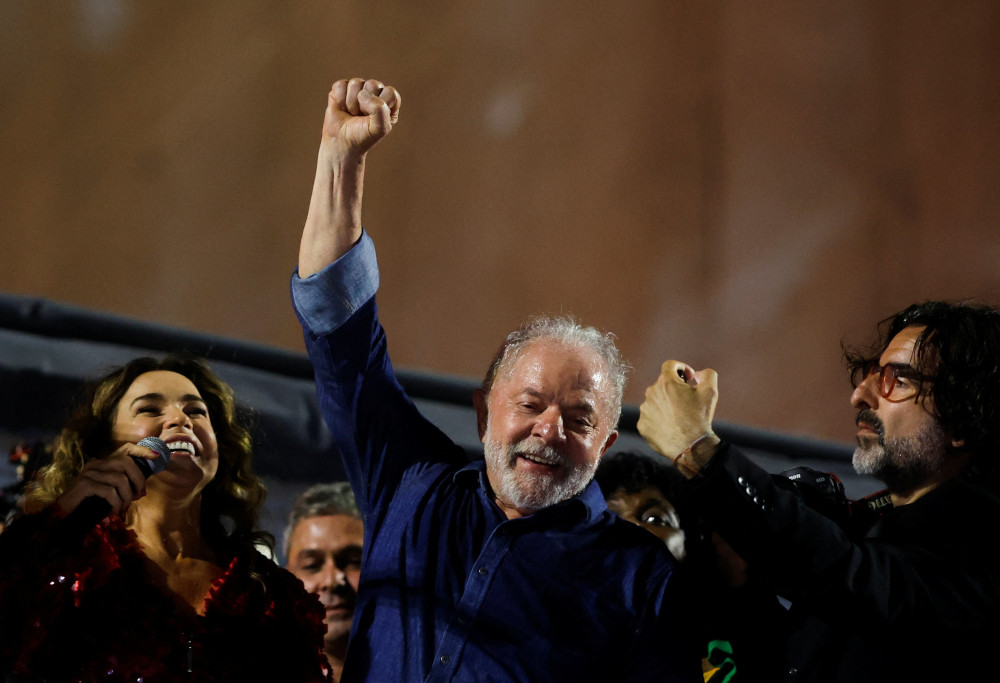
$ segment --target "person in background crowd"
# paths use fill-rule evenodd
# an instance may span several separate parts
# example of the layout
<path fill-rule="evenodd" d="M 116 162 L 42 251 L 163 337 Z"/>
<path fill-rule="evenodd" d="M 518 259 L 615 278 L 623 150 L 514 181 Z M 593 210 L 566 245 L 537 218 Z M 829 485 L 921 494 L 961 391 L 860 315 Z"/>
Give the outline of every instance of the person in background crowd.
<path fill-rule="evenodd" d="M 15 468 L 16 478 L 14 482 L 4 487 L 0 492 L 0 533 L 4 529 L 9 519 L 20 512 L 25 489 L 30 485 L 39 469 L 51 462 L 51 455 L 47 446 L 41 439 L 17 442 L 11 447 L 9 455 L 10 462 Z"/>
<path fill-rule="evenodd" d="M 696 621 L 700 630 L 700 642 L 708 644 L 702 662 L 705 683 L 770 683 L 780 677 L 785 611 L 777 600 L 771 587 L 750 572 L 745 562 L 717 535 L 685 500 L 685 478 L 660 457 L 633 451 L 619 451 L 604 455 L 595 476 L 610 510 L 625 520 L 643 527 L 665 543 L 693 583 L 697 604 Z"/>
<path fill-rule="evenodd" d="M 689 535 L 699 534 L 700 530 L 691 528 L 691 517 L 687 515 L 682 519 L 673 501 L 679 501 L 684 478 L 674 470 L 650 457 L 634 451 L 617 451 L 603 457 L 594 476 L 600 487 L 610 511 L 627 521 L 645 528 L 665 543 L 673 556 L 680 562 L 686 558 Z"/>
<path fill-rule="evenodd" d="M 296 578 L 257 552 L 257 546 L 270 540 L 255 524 L 266 491 L 251 467 L 250 433 L 239 422 L 232 390 L 198 358 L 174 355 L 162 359 L 136 358 L 95 383 L 55 442 L 52 464 L 43 470 L 24 501 L 26 514 L 15 519 L 0 539 L 0 670 L 33 680 L 172 681 L 327 681 L 328 667 L 322 652 L 322 611 Z M 169 459 L 164 470 L 145 478 L 140 463 L 158 457 Z M 165 454 L 137 444 L 148 436 L 165 442 Z"/>
<path fill-rule="evenodd" d="M 791 605 L 791 621 L 784 668 L 786 681 L 832 681 L 991 680 L 996 673 L 991 654 L 1000 636 L 1000 574 L 992 542 L 984 531 L 1000 514 L 1000 312 L 984 305 L 931 302 L 910 305 L 881 323 L 877 342 L 868 349 L 847 349 L 846 356 L 853 373 L 854 389 L 850 399 L 858 430 L 853 463 L 857 472 L 879 478 L 887 487 L 892 508 L 862 534 L 816 511 L 800 494 L 752 463 L 738 448 L 719 439 L 711 429 L 717 397 L 717 373 L 668 360 L 640 408 L 639 432 L 691 481 L 691 499 L 717 532 L 756 570 L 765 571 Z"/>
<path fill-rule="evenodd" d="M 352 491 L 347 481 L 325 484 L 318 484 L 304 491 L 294 502 L 285 531 L 283 547 L 286 558 L 286 568 L 301 580 L 309 592 L 317 595 L 325 610 L 326 635 L 324 641 L 324 651 L 333 671 L 333 680 L 339 682 L 350 635 L 360 574 L 364 530 L 359 511 Z"/>

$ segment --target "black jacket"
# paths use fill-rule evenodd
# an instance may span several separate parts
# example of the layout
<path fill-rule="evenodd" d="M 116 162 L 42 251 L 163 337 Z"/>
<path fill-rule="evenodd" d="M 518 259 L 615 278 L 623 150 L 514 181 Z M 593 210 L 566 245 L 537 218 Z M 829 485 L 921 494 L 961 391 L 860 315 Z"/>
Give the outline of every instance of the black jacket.
<path fill-rule="evenodd" d="M 1000 570 L 997 563 L 997 529 L 1000 524 L 1000 495 L 964 477 L 950 480 L 913 503 L 890 511 L 858 538 L 836 522 L 809 507 L 802 499 L 731 446 L 724 446 L 695 482 L 694 500 L 720 533 L 758 574 L 768 575 L 780 595 L 790 600 L 785 681 L 847 682 L 926 680 L 994 680 L 997 668 L 992 656 L 1000 646 Z"/>

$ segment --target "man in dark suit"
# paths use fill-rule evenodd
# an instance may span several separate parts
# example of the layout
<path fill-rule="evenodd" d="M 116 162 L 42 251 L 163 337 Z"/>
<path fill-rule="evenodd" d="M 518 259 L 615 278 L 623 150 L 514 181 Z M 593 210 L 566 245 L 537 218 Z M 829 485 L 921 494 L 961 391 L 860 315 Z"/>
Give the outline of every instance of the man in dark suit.
<path fill-rule="evenodd" d="M 758 573 L 766 573 L 790 603 L 786 681 L 835 681 L 984 680 L 994 672 L 990 654 L 1000 634 L 1000 572 L 995 561 L 994 525 L 1000 518 L 997 469 L 1000 452 L 1000 312 L 978 305 L 929 302 L 908 307 L 883 322 L 879 342 L 866 351 L 847 351 L 855 387 L 851 397 L 858 429 L 854 468 L 886 483 L 892 507 L 860 535 L 816 511 L 781 478 L 773 478 L 712 432 L 718 378 L 713 370 L 697 371 L 681 362 L 667 361 L 641 408 L 639 432 L 689 478 L 692 497 L 714 527 Z"/>

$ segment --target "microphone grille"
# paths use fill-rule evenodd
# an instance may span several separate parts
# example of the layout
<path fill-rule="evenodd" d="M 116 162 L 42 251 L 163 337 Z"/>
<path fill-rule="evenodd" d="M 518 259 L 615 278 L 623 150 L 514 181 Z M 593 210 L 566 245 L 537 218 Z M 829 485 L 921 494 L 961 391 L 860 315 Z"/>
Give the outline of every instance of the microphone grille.
<path fill-rule="evenodd" d="M 150 476 L 163 471 L 169 463 L 170 455 L 170 451 L 165 441 L 157 437 L 146 437 L 137 442 L 137 445 L 149 448 L 158 453 L 159 457 L 155 460 L 143 459 L 151 471 L 146 476 Z"/>

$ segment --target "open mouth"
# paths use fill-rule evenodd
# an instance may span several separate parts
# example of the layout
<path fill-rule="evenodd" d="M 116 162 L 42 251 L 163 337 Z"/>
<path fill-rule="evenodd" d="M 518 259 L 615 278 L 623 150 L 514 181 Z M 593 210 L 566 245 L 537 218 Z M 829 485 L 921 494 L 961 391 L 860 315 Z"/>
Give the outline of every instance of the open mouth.
<path fill-rule="evenodd" d="M 547 458 L 540 454 L 530 453 L 519 453 L 518 455 L 522 458 L 534 463 L 554 467 L 560 464 L 557 459 Z"/>
<path fill-rule="evenodd" d="M 193 457 L 196 455 L 194 446 L 192 443 L 185 441 L 175 441 L 167 444 L 172 456 L 173 455 L 183 455 Z"/>
<path fill-rule="evenodd" d="M 556 468 L 563 464 L 563 459 L 558 452 L 551 448 L 527 449 L 515 451 L 514 455 L 527 463 L 529 467 L 540 467 L 541 471 Z"/>

